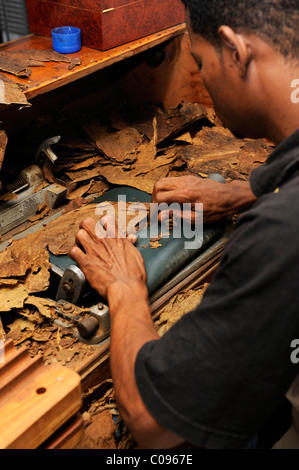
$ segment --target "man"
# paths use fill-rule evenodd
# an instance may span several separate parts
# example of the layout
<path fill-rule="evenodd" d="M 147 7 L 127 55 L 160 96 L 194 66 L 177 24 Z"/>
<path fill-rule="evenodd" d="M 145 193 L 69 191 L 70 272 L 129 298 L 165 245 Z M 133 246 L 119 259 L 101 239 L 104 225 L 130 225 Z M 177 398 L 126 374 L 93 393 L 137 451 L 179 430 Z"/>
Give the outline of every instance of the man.
<path fill-rule="evenodd" d="M 92 287 L 108 299 L 111 318 L 111 368 L 119 410 L 139 446 L 153 448 L 175 447 L 187 442 L 202 448 L 244 448 L 278 407 L 298 372 L 298 366 L 291 361 L 291 342 L 299 336 L 299 293 L 298 282 L 299 248 L 297 240 L 299 225 L 299 107 L 291 99 L 291 83 L 299 77 L 299 42 L 297 31 L 299 20 L 298 0 L 184 0 L 193 56 L 201 69 L 204 82 L 214 102 L 216 112 L 222 120 L 236 135 L 253 138 L 267 137 L 278 146 L 266 164 L 253 171 L 250 183 L 234 182 L 226 185 L 193 177 L 158 181 L 153 196 L 153 202 L 203 202 L 205 220 L 213 220 L 248 209 L 239 219 L 226 247 L 218 270 L 199 307 L 185 316 L 160 339 L 151 320 L 143 259 L 129 240 L 109 238 L 109 230 L 106 238 L 99 239 L 95 232 L 95 222 L 90 219 L 83 222 L 70 256 L 79 264 Z"/>

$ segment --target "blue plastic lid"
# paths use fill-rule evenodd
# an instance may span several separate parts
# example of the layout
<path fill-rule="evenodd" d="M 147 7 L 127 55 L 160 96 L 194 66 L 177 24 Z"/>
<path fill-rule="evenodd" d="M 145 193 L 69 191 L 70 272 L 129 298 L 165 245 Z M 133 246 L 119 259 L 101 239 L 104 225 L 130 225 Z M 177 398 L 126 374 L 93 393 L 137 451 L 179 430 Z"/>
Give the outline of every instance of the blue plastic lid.
<path fill-rule="evenodd" d="M 66 26 L 64 27 L 58 27 L 52 30 L 52 39 L 53 49 L 58 52 L 63 53 L 71 53 L 78 52 L 81 48 L 81 30 L 78 28 L 70 26 Z"/>

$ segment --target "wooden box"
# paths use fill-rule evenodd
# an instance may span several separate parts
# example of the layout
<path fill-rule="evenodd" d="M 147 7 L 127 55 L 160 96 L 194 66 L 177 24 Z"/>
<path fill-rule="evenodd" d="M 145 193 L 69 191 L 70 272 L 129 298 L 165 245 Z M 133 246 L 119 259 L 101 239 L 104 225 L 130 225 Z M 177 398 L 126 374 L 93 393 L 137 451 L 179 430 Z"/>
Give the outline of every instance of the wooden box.
<path fill-rule="evenodd" d="M 27 0 L 27 8 L 30 33 L 51 37 L 52 28 L 63 26 L 71 26 L 80 27 L 82 34 L 82 46 L 103 50 L 107 50 L 181 23 L 185 21 L 185 10 L 181 0 L 73 0 Z"/>

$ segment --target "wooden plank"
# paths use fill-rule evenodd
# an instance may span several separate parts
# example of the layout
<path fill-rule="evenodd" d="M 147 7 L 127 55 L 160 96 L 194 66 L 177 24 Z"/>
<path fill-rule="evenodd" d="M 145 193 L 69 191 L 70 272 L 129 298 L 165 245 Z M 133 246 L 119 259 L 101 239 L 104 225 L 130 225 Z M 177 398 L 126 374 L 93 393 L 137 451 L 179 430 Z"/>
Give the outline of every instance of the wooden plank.
<path fill-rule="evenodd" d="M 32 67 L 32 73 L 28 79 L 21 78 L 8 74 L 3 74 L 11 78 L 14 82 L 28 86 L 24 92 L 28 100 L 77 80 L 137 54 L 143 52 L 177 36 L 185 31 L 185 23 L 180 25 L 166 29 L 160 32 L 104 52 L 97 50 L 84 47 L 79 52 L 68 56 L 79 58 L 82 64 L 69 71 L 69 63 L 48 62 L 45 67 Z M 28 49 L 52 50 L 52 39 L 35 35 L 29 35 L 19 39 L 0 45 L 0 52 Z"/>
<path fill-rule="evenodd" d="M 34 449 L 39 446 L 76 413 L 80 410 L 82 402 L 81 391 L 81 380 L 79 375 L 65 367 L 58 364 L 45 365 L 41 356 L 31 358 L 26 348 L 15 349 L 12 341 L 4 342 L 4 361 L 0 365 L 0 449 Z"/>
<path fill-rule="evenodd" d="M 82 438 L 84 434 L 83 423 L 83 416 L 79 413 L 77 413 L 69 420 L 44 443 L 39 447 L 42 449 L 71 449 L 75 447 L 79 443 Z"/>

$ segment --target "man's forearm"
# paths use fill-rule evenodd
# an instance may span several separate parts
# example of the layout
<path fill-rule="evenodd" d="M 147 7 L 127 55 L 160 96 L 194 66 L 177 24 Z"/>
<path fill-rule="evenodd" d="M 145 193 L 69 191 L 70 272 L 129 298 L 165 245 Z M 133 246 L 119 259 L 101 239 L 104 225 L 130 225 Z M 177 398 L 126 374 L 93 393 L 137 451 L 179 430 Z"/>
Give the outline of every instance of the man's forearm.
<path fill-rule="evenodd" d="M 152 202 L 160 204 L 163 203 L 169 204 L 176 202 L 180 204 L 187 203 L 193 204 L 198 203 L 203 203 L 203 218 L 205 223 L 214 222 L 222 219 L 225 217 L 243 212 L 251 207 L 256 200 L 256 198 L 252 191 L 248 181 L 240 181 L 236 180 L 223 184 L 209 179 L 205 179 L 189 175 L 184 177 L 174 178 L 165 178 L 157 182 L 155 186 L 152 198 Z"/>
<path fill-rule="evenodd" d="M 209 203 L 203 202 L 204 216 L 204 220 L 208 222 L 216 221 L 224 217 L 230 216 L 241 213 L 249 209 L 257 200 L 251 189 L 249 182 L 245 181 L 239 181 L 235 180 L 227 183 L 221 187 L 218 186 L 217 190 L 218 190 L 217 196 L 211 197 Z"/>
<path fill-rule="evenodd" d="M 255 203 L 257 199 L 251 189 L 250 183 L 246 181 L 240 181 L 236 180 L 228 183 L 227 184 L 232 190 L 228 199 L 227 204 L 227 215 L 231 215 L 243 212 L 247 210 Z"/>
<path fill-rule="evenodd" d="M 130 422 L 133 419 L 138 419 L 139 409 L 139 395 L 135 380 L 135 362 L 138 352 L 145 343 L 149 341 L 159 339 L 159 336 L 154 327 L 151 316 L 146 287 L 139 284 L 130 288 L 123 285 L 114 285 L 109 291 L 108 296 L 111 324 L 110 363 L 114 386 L 119 408 L 123 418 L 126 423 Z M 136 413 L 136 417 L 132 418 L 132 412 Z M 134 410 L 130 409 L 133 402 Z"/>
<path fill-rule="evenodd" d="M 145 343 L 154 340 L 159 340 L 159 336 L 154 327 L 151 316 L 146 287 L 139 284 L 130 288 L 124 285 L 112 286 L 108 295 L 111 323 L 110 363 L 115 393 L 119 410 L 122 417 L 139 446 L 146 448 L 170 448 L 181 444 L 183 440 L 164 428 L 150 415 L 143 402 L 137 387 L 135 377 L 135 363 L 138 352 Z"/>

